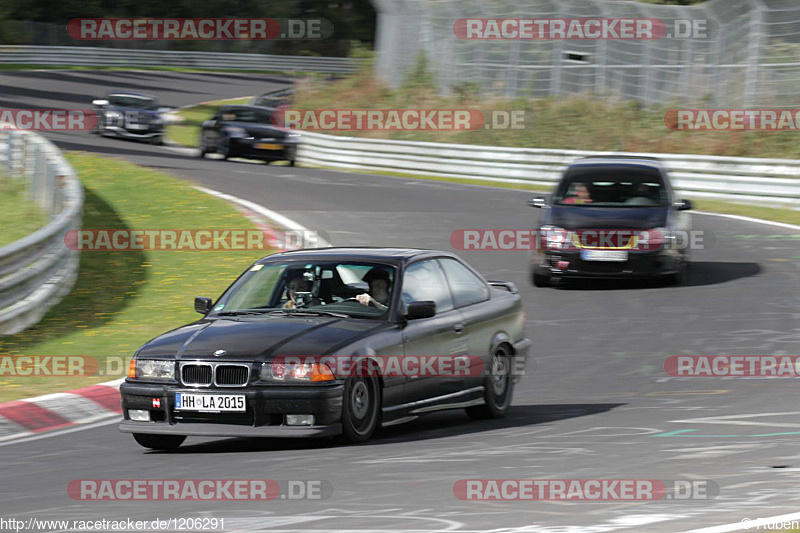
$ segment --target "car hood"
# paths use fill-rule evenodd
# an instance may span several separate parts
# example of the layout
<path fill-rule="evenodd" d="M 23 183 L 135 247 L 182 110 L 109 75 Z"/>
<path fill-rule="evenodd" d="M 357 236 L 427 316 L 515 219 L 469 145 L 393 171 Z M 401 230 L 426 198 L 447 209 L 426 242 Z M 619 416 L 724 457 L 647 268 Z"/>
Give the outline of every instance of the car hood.
<path fill-rule="evenodd" d="M 383 322 L 360 319 L 345 319 L 325 317 L 296 317 L 276 316 L 274 317 L 215 319 L 202 320 L 171 331 L 151 340 L 138 351 L 137 356 L 175 357 L 179 359 L 189 359 L 228 360 L 232 359 L 261 361 L 268 360 L 275 356 L 312 356 L 328 354 L 384 326 Z M 225 350 L 226 354 L 217 358 L 213 355 L 216 350 Z"/>
<path fill-rule="evenodd" d="M 107 107 L 108 110 L 113 110 L 129 114 L 135 114 L 150 117 L 157 117 L 161 114 L 156 110 L 148 110 L 139 108 L 123 106 L 114 106 L 112 105 Z"/>
<path fill-rule="evenodd" d="M 669 211 L 669 207 L 631 207 L 619 208 L 575 206 L 563 206 L 553 205 L 550 211 L 549 224 L 566 229 L 649 229 L 666 226 Z"/>

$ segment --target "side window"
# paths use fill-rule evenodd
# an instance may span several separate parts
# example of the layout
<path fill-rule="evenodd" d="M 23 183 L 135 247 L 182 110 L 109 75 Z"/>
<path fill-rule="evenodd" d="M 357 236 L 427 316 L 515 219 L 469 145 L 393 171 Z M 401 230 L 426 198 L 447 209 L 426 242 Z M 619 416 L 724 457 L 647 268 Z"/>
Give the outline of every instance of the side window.
<path fill-rule="evenodd" d="M 451 296 L 446 280 L 440 267 L 436 260 L 426 260 L 411 265 L 406 269 L 403 281 L 402 298 L 404 306 L 416 301 L 435 301 L 437 306 L 437 313 L 448 311 L 454 308 Z"/>
<path fill-rule="evenodd" d="M 487 300 L 489 297 L 489 288 L 483 281 L 467 268 L 458 261 L 451 259 L 441 259 L 440 261 L 447 276 L 456 308 Z"/>

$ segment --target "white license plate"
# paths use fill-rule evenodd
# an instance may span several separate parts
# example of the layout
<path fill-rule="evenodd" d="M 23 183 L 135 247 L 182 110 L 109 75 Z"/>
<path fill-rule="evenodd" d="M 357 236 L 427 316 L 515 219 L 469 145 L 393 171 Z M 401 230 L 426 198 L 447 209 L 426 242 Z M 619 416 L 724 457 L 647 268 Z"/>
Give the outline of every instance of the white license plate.
<path fill-rule="evenodd" d="M 216 412 L 245 412 L 245 395 L 209 394 L 200 394 L 176 393 L 175 400 L 175 409 L 183 411 Z"/>
<path fill-rule="evenodd" d="M 145 124 L 128 124 L 128 128 L 130 129 L 134 129 L 138 130 L 147 129 L 148 126 Z"/>
<path fill-rule="evenodd" d="M 582 260 L 587 261 L 623 262 L 628 260 L 628 251 L 610 250 L 581 250 L 581 256 Z"/>

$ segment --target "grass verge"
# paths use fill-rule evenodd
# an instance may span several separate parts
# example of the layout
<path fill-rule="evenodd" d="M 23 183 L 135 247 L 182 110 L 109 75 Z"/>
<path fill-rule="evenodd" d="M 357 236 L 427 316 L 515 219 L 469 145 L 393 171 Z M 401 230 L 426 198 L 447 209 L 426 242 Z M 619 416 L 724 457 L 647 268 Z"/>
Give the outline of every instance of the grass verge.
<path fill-rule="evenodd" d="M 252 97 L 242 97 L 206 102 L 180 109 L 176 113 L 181 119 L 181 123 L 172 123 L 166 125 L 166 135 L 167 139 L 180 145 L 195 148 L 199 146 L 199 132 L 202 122 L 212 117 L 220 107 L 224 105 L 241 104 L 246 104 L 252 101 Z"/>
<path fill-rule="evenodd" d="M 14 178 L 9 178 L 0 172 L 0 229 L 0 246 L 4 246 L 24 237 L 47 224 L 49 217 L 45 211 L 39 208 L 35 204 L 27 195 L 25 180 L 18 180 Z"/>
<path fill-rule="evenodd" d="M 270 252 L 266 250 L 232 251 L 138 251 L 96 251 L 81 253 L 79 277 L 74 290 L 49 312 L 39 324 L 19 334 L 0 337 L 0 355 L 88 355 L 98 360 L 101 374 L 89 377 L 29 377 L 0 375 L 0 402 L 75 388 L 120 377 L 128 368 L 109 367 L 110 362 L 119 358 L 129 358 L 139 346 L 156 335 L 199 318 L 192 308 L 194 295 L 217 297 L 250 262 Z M 83 229 L 252 229 L 253 224 L 226 202 L 197 191 L 185 183 L 162 173 L 118 160 L 81 153 L 70 153 L 66 156 L 85 186 Z"/>

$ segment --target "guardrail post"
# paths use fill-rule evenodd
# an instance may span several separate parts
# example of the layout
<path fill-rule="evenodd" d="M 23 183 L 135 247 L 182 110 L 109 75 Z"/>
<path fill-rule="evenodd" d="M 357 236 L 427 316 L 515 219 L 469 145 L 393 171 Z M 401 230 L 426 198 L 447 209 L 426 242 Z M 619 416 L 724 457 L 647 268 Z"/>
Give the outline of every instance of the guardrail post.
<path fill-rule="evenodd" d="M 46 193 L 47 169 L 47 162 L 46 157 L 39 143 L 36 143 L 32 151 L 34 162 L 31 170 L 32 174 L 31 187 L 31 195 L 36 205 L 41 209 L 47 209 Z"/>

